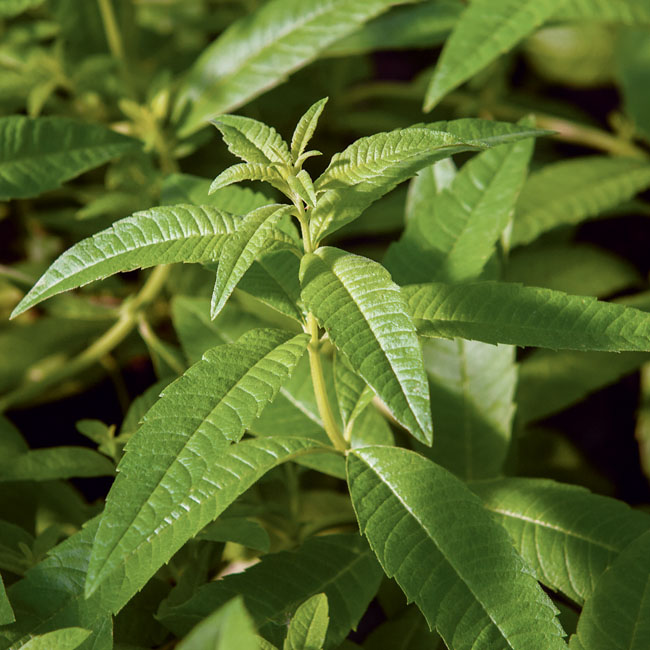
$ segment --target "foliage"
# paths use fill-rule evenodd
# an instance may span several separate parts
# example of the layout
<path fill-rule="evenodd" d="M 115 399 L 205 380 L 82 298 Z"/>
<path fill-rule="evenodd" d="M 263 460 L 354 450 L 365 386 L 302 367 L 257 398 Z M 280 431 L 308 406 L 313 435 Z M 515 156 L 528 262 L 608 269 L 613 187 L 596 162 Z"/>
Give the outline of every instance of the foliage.
<path fill-rule="evenodd" d="M 637 650 L 649 647 L 650 515 L 630 505 L 553 423 L 588 396 L 640 370 L 639 465 L 650 477 L 648 411 L 650 320 L 647 267 L 613 247 L 584 241 L 583 223 L 607 224 L 633 241 L 633 216 L 647 217 L 650 182 L 650 11 L 643 0 L 283 0 L 134 2 L 130 0 L 7 0 L 0 5 L 0 237 L 4 245 L 0 274 L 0 650 L 282 649 Z M 410 80 L 388 80 L 386 50 L 403 71 L 418 61 Z M 586 98 L 602 92 L 616 107 L 608 122 Z"/>

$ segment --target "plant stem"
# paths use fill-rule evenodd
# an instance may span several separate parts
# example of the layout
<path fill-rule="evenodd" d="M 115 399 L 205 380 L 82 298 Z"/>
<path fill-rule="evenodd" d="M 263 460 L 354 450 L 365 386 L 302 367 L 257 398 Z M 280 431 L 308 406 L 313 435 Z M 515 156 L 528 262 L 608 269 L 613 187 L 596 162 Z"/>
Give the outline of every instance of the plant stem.
<path fill-rule="evenodd" d="M 14 406 L 25 402 L 37 396 L 48 388 L 65 381 L 99 361 L 108 354 L 128 336 L 137 324 L 139 311 L 148 305 L 162 289 L 169 273 L 169 266 L 159 266 L 154 269 L 141 289 L 133 299 L 128 299 L 123 305 L 119 319 L 104 334 L 78 355 L 63 365 L 55 369 L 37 381 L 25 383 L 0 398 L 0 413 Z"/>

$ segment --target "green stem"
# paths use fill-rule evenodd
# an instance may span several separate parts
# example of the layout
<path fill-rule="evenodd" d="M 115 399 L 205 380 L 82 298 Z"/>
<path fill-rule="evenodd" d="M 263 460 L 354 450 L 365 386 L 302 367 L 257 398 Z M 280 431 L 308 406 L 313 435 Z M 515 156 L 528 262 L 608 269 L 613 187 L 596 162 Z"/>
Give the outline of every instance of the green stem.
<path fill-rule="evenodd" d="M 148 305 L 162 289 L 169 273 L 169 266 L 157 266 L 136 296 L 132 299 L 125 301 L 119 319 L 104 334 L 78 355 L 63 365 L 55 369 L 37 381 L 27 383 L 20 386 L 3 396 L 0 400 L 0 413 L 14 406 L 24 403 L 37 396 L 47 389 L 67 380 L 98 362 L 107 355 L 127 337 L 137 324 L 139 311 Z"/>

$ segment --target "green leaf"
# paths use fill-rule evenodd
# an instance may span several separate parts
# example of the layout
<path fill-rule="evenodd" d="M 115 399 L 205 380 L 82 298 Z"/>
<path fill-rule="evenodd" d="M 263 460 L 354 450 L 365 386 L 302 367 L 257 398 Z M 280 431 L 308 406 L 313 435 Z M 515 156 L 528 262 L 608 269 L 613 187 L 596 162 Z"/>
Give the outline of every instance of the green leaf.
<path fill-rule="evenodd" d="M 623 94 L 623 98 L 626 112 L 633 122 L 638 132 L 644 136 L 646 140 L 650 140 L 650 98 L 644 82 L 646 73 L 650 62 L 650 36 L 647 29 L 638 27 L 641 21 L 630 22 L 636 29 L 627 29 L 622 32 L 617 43 L 618 78 Z M 645 19 L 646 25 L 650 25 L 650 6 L 643 9 L 639 7 L 638 11 L 645 11 Z"/>
<path fill-rule="evenodd" d="M 428 390 L 420 346 L 408 309 L 398 286 L 393 283 L 387 271 L 379 264 L 368 259 L 330 247 L 323 247 L 315 254 L 305 255 L 301 264 L 302 297 L 306 305 L 322 323 L 334 344 L 345 356 L 352 366 L 384 402 L 395 418 L 423 443 L 431 444 L 433 434 Z"/>
<path fill-rule="evenodd" d="M 43 3 L 44 0 L 5 0 L 0 6 L 0 16 L 5 17 L 13 17 L 23 12 L 38 6 Z"/>
<path fill-rule="evenodd" d="M 357 624 L 378 589 L 382 575 L 381 570 L 364 540 L 355 535 L 327 535 L 310 538 L 297 549 L 264 556 L 261 561 L 245 571 L 202 586 L 189 600 L 170 611 L 162 621 L 177 634 L 182 634 L 193 625 L 236 595 L 241 595 L 261 635 L 277 645 L 281 645 L 287 620 L 306 599 L 316 594 L 325 593 L 329 604 L 330 623 L 324 648 L 335 648 Z"/>
<path fill-rule="evenodd" d="M 295 163 L 303 154 L 316 129 L 320 117 L 328 100 L 328 96 L 319 100 L 312 105 L 299 120 L 292 135 L 291 146 L 291 157 Z"/>
<path fill-rule="evenodd" d="M 496 346 L 460 339 L 450 340 L 436 339 L 423 342 L 424 363 L 429 379 L 432 411 L 435 415 L 436 429 L 436 442 L 433 448 L 422 449 L 422 453 L 467 481 L 501 474 L 511 440 L 512 422 L 515 409 L 514 396 L 517 383 L 517 366 L 515 362 L 515 349 L 510 346 Z"/>
<path fill-rule="evenodd" d="M 349 438 L 351 448 L 375 445 L 394 445 L 395 443 L 393 432 L 385 417 L 381 415 L 373 405 L 369 404 L 349 424 Z"/>
<path fill-rule="evenodd" d="M 15 622 L 15 616 L 10 602 L 7 596 L 2 578 L 0 574 L 0 625 L 5 625 Z"/>
<path fill-rule="evenodd" d="M 448 121 L 439 121 L 426 124 L 426 128 L 451 134 L 467 143 L 473 144 L 481 148 L 493 147 L 503 144 L 511 144 L 523 139 L 551 135 L 553 131 L 533 128 L 526 125 L 472 118 L 464 118 Z"/>
<path fill-rule="evenodd" d="M 23 437 L 17 429 L 8 418 L 0 413 L 0 454 L 2 459 L 7 459 L 25 454 L 30 450 Z"/>
<path fill-rule="evenodd" d="M 283 650 L 322 650 L 325 640 L 329 623 L 327 595 L 321 593 L 313 596 L 299 606 L 289 624 L 287 636 L 284 643 Z"/>
<path fill-rule="evenodd" d="M 109 494 L 89 569 L 87 588 L 90 595 L 104 579 L 145 545 L 154 546 L 134 581 L 146 574 L 146 579 L 174 553 L 164 546 L 164 538 L 173 535 L 175 540 L 188 539 L 217 515 L 205 520 L 206 510 L 201 497 L 218 494 L 227 477 L 219 474 L 227 471 L 227 446 L 240 439 L 245 430 L 275 396 L 282 384 L 286 381 L 305 350 L 309 338 L 304 334 L 296 336 L 277 330 L 252 330 L 235 343 L 211 349 L 181 377 L 164 390 L 161 398 L 146 415 L 139 431 L 127 444 L 117 478 Z M 247 469 L 246 475 L 255 474 L 255 467 Z"/>
<path fill-rule="evenodd" d="M 399 615 L 391 618 L 374 629 L 366 639 L 363 646 L 364 650 L 384 650 L 389 647 L 393 650 L 444 650 L 443 642 L 435 632 L 431 632 L 425 619 L 417 608 L 411 606 Z"/>
<path fill-rule="evenodd" d="M 234 542 L 240 544 L 249 548 L 261 551 L 265 553 L 269 552 L 270 542 L 269 535 L 261 525 L 255 521 L 246 519 L 242 517 L 220 517 L 217 521 L 207 526 L 199 535 L 200 538 L 216 542 Z"/>
<path fill-rule="evenodd" d="M 244 215 L 259 207 L 273 203 L 273 201 L 259 192 L 237 186 L 224 188 L 209 194 L 211 180 L 188 174 L 171 174 L 165 178 L 162 188 L 161 201 L 164 205 L 187 204 L 198 206 L 208 205 L 233 214 Z"/>
<path fill-rule="evenodd" d="M 578 622 L 577 633 L 571 639 L 570 650 L 643 650 L 650 645 L 650 600 L 647 596 L 650 585 L 650 530 L 627 546 L 600 579 L 596 585 L 593 593 L 585 604 Z"/>
<path fill-rule="evenodd" d="M 570 21 L 600 21 L 615 22 L 638 26 L 642 24 L 650 24 L 650 7 L 642 0 L 567 0 L 553 16 L 553 20 Z"/>
<path fill-rule="evenodd" d="M 0 459 L 0 483 L 10 481 L 44 481 L 77 477 L 113 476 L 115 471 L 113 464 L 109 459 L 93 450 L 84 447 L 66 446 L 59 446 L 52 448 L 31 450 L 22 454 Z"/>
<path fill-rule="evenodd" d="M 211 319 L 216 318 L 239 281 L 255 260 L 273 236 L 273 227 L 277 225 L 281 218 L 291 213 L 292 207 L 272 205 L 260 208 L 250 213 L 243 218 L 233 236 L 225 242 L 219 261 L 214 290 L 211 303 Z"/>
<path fill-rule="evenodd" d="M 458 172 L 457 168 L 452 158 L 446 158 L 420 170 L 416 176 L 410 181 L 404 209 L 405 213 L 405 220 L 407 225 L 413 222 L 423 222 L 429 218 L 433 209 L 433 204 L 440 193 L 451 186 L 454 179 Z"/>
<path fill-rule="evenodd" d="M 69 627 L 47 633 L 33 638 L 23 645 L 20 646 L 21 650 L 74 650 L 80 646 L 90 635 L 91 631 L 82 628 L 74 627 Z"/>
<path fill-rule="evenodd" d="M 234 115 L 223 115 L 212 122 L 221 133 L 228 147 L 229 151 L 246 162 L 251 163 L 271 164 L 276 163 L 289 166 L 293 163 L 286 142 L 274 128 L 251 118 Z"/>
<path fill-rule="evenodd" d="M 178 650 L 235 650 L 258 650 L 258 644 L 252 620 L 245 608 L 241 597 L 235 597 L 196 626 L 177 646 Z"/>
<path fill-rule="evenodd" d="M 539 580 L 551 589 L 559 591 L 581 605 L 591 596 L 601 576 L 628 544 L 650 529 L 650 516 L 631 508 L 621 501 L 591 493 L 584 488 L 543 479 L 508 478 L 474 483 L 471 488 L 483 499 L 485 506 L 508 531 L 518 551 L 534 570 Z"/>
<path fill-rule="evenodd" d="M 529 243 L 543 233 L 556 227 L 575 224 L 598 215 L 608 209 L 615 207 L 650 186 L 650 164 L 643 160 L 618 157 L 591 156 L 553 163 L 532 174 L 522 190 L 517 207 L 511 241 L 512 246 Z M 550 193 L 548 187 L 554 188 Z"/>
<path fill-rule="evenodd" d="M 352 5 L 344 0 L 272 0 L 262 5 L 258 10 L 234 23 L 213 43 L 206 49 L 192 66 L 175 108 L 175 118 L 181 122 L 180 136 L 187 136 L 203 126 L 209 119 L 237 108 L 282 82 L 293 72 L 309 63 L 330 45 L 394 4 L 396 0 L 368 0 Z"/>
<path fill-rule="evenodd" d="M 424 110 L 428 112 L 448 93 L 479 72 L 505 52 L 510 50 L 554 14 L 563 4 L 564 0 L 474 0 L 461 15 L 450 37 L 446 42 L 425 96 Z"/>
<path fill-rule="evenodd" d="M 208 206 L 200 207 L 179 205 L 171 207 L 159 207 L 137 213 L 117 222 L 111 227 L 74 245 L 56 260 L 14 310 L 12 317 L 16 316 L 49 297 L 116 273 L 162 264 L 178 262 L 204 262 L 216 260 L 227 235 L 234 232 L 240 219 L 230 214 Z"/>
<path fill-rule="evenodd" d="M 455 650 L 547 650 L 565 648 L 562 628 L 555 618 L 556 609 L 537 583 L 530 569 L 515 551 L 507 534 L 463 483 L 441 467 L 411 451 L 388 447 L 366 447 L 348 453 L 348 484 L 361 530 L 368 539 L 387 575 L 395 578 L 409 600 L 414 600 L 425 616 L 431 628 L 435 627 L 447 644 Z"/>
<path fill-rule="evenodd" d="M 219 174 L 210 185 L 209 193 L 211 194 L 228 186 L 234 183 L 248 180 L 253 181 L 263 181 L 267 182 L 284 194 L 288 194 L 290 189 L 277 164 L 270 165 L 263 163 L 239 163 L 228 168 Z"/>
<path fill-rule="evenodd" d="M 297 176 L 290 175 L 287 180 L 292 192 L 297 195 L 309 208 L 313 208 L 317 202 L 317 198 L 314 186 L 311 178 L 306 170 L 301 170 L 295 175 Z"/>
<path fill-rule="evenodd" d="M 436 193 L 433 187 L 427 194 L 435 194 L 435 201 L 426 215 L 421 213 L 417 218 L 409 220 L 406 231 L 400 241 L 390 246 L 386 256 L 386 265 L 396 282 L 403 284 L 426 281 L 461 282 L 477 278 L 495 250 L 495 246 L 512 216 L 517 198 L 525 180 L 534 142 L 532 138 L 505 146 L 501 146 L 482 152 L 467 162 L 455 176 L 449 187 Z M 435 182 L 434 177 L 428 176 L 431 182 Z M 422 180 L 417 188 L 421 191 Z"/>
<path fill-rule="evenodd" d="M 457 337 L 489 343 L 505 343 L 522 346 L 533 346 L 563 349 L 605 351 L 650 351 L 650 315 L 636 309 L 587 297 L 573 296 L 557 291 L 525 287 L 513 283 L 475 282 L 457 286 L 438 283 L 411 285 L 402 289 L 419 332 L 425 336 L 450 338 Z"/>
<path fill-rule="evenodd" d="M 16 115 L 0 118 L 0 202 L 15 198 L 29 198 L 58 187 L 63 183 L 120 155 L 138 148 L 139 142 L 98 125 L 89 124 L 61 117 L 44 117 L 34 119 Z"/>
<path fill-rule="evenodd" d="M 334 364 L 334 381 L 338 403 L 344 427 L 347 429 L 348 427 L 373 399 L 374 395 L 373 391 L 359 375 L 352 369 L 344 356 L 336 354 Z"/>

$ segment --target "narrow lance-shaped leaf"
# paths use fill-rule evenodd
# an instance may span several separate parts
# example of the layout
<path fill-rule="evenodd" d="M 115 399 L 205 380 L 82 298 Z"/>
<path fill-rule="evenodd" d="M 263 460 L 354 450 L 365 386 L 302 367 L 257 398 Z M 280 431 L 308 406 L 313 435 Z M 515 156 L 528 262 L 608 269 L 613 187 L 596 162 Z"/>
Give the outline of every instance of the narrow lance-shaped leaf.
<path fill-rule="evenodd" d="M 251 330 L 236 343 L 217 347 L 205 353 L 204 358 L 163 391 L 162 397 L 145 416 L 143 425 L 127 445 L 125 455 L 119 466 L 119 474 L 111 490 L 97 536 L 88 574 L 87 589 L 89 595 L 115 569 L 144 544 L 150 545 L 165 527 L 173 525 L 177 513 L 195 510 L 194 521 L 201 519 L 201 495 L 214 494 L 218 487 L 211 469 L 223 455 L 224 448 L 240 439 L 244 431 L 274 397 L 282 384 L 287 380 L 306 348 L 308 337 L 303 334 L 296 336 L 277 330 Z M 168 559 L 165 548 L 158 547 L 157 553 L 152 552 L 147 568 L 155 569 Z M 185 528 L 176 520 L 177 536 L 187 533 L 185 539 L 191 537 L 194 527 L 186 521 Z"/>
<path fill-rule="evenodd" d="M 292 208 L 288 206 L 279 207 L 275 205 L 260 208 L 246 215 L 240 223 L 234 235 L 224 244 L 219 263 L 211 305 L 211 319 L 216 318 L 239 281 L 250 267 L 264 247 L 273 236 L 273 228 L 283 217 L 291 212 Z"/>
<path fill-rule="evenodd" d="M 304 152 L 315 131 L 320 117 L 328 100 L 327 96 L 312 105 L 299 120 L 293 134 L 291 142 L 291 157 L 295 163 Z"/>
<path fill-rule="evenodd" d="M 247 180 L 256 181 L 263 181 L 267 182 L 283 193 L 288 193 L 289 187 L 277 164 L 274 163 L 270 165 L 263 163 L 241 163 L 232 166 L 220 173 L 214 180 L 210 186 L 209 193 L 211 194 L 234 183 Z"/>
<path fill-rule="evenodd" d="M 366 447 L 348 453 L 348 480 L 350 492 L 361 530 L 368 539 L 387 575 L 395 578 L 407 597 L 418 605 L 432 628 L 436 628 L 448 646 L 458 650 L 566 650 L 561 626 L 555 617 L 557 610 L 537 583 L 531 570 L 516 552 L 505 530 L 485 511 L 477 497 L 457 478 L 432 462 L 411 451 L 388 447 Z"/>
<path fill-rule="evenodd" d="M 395 418 L 423 443 L 431 445 L 433 435 L 427 382 L 424 370 L 420 345 L 406 304 L 397 285 L 393 283 L 387 271 L 377 262 L 330 247 L 322 247 L 314 254 L 305 255 L 301 267 L 302 296 L 307 308 L 313 312 L 326 329 L 333 343 L 346 357 L 353 367 L 385 403 Z"/>
<path fill-rule="evenodd" d="M 273 0 L 264 4 L 256 11 L 233 24 L 213 43 L 201 55 L 191 68 L 186 82 L 181 90 L 174 114 L 180 125 L 180 134 L 185 137 L 200 128 L 211 118 L 239 107 L 285 80 L 290 74 L 314 60 L 320 52 L 364 23 L 394 5 L 396 0 L 367 0 L 352 4 L 346 0 Z"/>
<path fill-rule="evenodd" d="M 0 202 L 15 198 L 29 198 L 58 187 L 63 183 L 120 155 L 138 148 L 139 142 L 98 125 L 88 124 L 62 117 L 43 117 L 34 119 L 22 116 L 0 117 Z"/>
<path fill-rule="evenodd" d="M 2 577 L 0 574 L 0 625 L 5 625 L 15 621 L 15 616 L 10 602 L 6 593 Z"/>
<path fill-rule="evenodd" d="M 227 235 L 235 231 L 239 218 L 215 208 L 181 205 L 170 207 L 160 207 L 140 212 L 117 222 L 111 227 L 74 245 L 56 260 L 14 310 L 12 317 L 16 316 L 49 297 L 116 273 L 162 264 L 178 262 L 204 262 L 216 260 Z"/>
<path fill-rule="evenodd" d="M 560 8 L 565 0 L 473 0 L 460 17 L 451 35 L 446 43 L 425 96 L 424 110 L 429 111 L 450 91 L 454 89 L 495 60 L 498 56 L 512 48 L 541 25 Z"/>
<path fill-rule="evenodd" d="M 529 243 L 543 233 L 556 227 L 576 224 L 586 219 L 594 217 L 608 209 L 615 207 L 650 186 L 650 163 L 643 160 L 618 157 L 592 156 L 553 163 L 532 174 L 524 186 L 518 202 L 511 240 L 512 246 Z"/>
<path fill-rule="evenodd" d="M 552 589 L 559 591 L 581 605 L 589 598 L 598 584 L 600 577 L 627 545 L 650 528 L 650 516 L 614 499 L 590 493 L 584 488 L 541 479 L 508 478 L 473 483 L 471 487 L 483 500 L 486 508 L 492 512 L 509 533 L 518 551 L 535 571 L 539 580 Z"/>
<path fill-rule="evenodd" d="M 525 287 L 513 283 L 475 282 L 462 285 L 450 285 L 439 283 L 411 285 L 402 289 L 419 332 L 425 336 L 452 338 L 457 337 L 489 343 L 505 343 L 522 346 L 533 346 L 563 349 L 607 351 L 650 351 L 650 315 L 639 310 L 613 303 L 599 301 L 591 297 L 573 296 L 557 291 Z"/>
<path fill-rule="evenodd" d="M 600 578 L 591 596 L 585 604 L 578 622 L 577 632 L 571 639 L 570 646 L 571 650 L 644 650 L 650 646 L 650 599 L 648 595 L 650 588 L 650 530 L 627 546 L 604 574 Z"/>
<path fill-rule="evenodd" d="M 289 625 L 287 636 L 282 650 L 322 650 L 325 640 L 329 621 L 327 596 L 323 593 L 311 597 L 297 609 Z"/>

